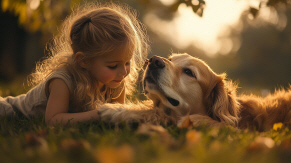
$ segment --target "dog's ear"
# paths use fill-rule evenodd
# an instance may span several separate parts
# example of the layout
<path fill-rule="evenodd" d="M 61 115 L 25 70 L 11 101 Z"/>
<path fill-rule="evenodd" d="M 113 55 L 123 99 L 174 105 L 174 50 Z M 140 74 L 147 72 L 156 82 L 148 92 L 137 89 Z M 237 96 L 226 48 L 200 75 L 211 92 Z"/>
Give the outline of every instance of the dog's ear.
<path fill-rule="evenodd" d="M 239 104 L 236 99 L 236 86 L 231 82 L 226 82 L 225 80 L 225 76 L 224 74 L 222 75 L 218 75 L 216 79 L 212 85 L 212 87 L 209 91 L 208 95 L 206 97 L 206 105 L 208 110 L 207 110 L 210 117 L 214 119 L 219 121 L 224 122 L 233 126 L 236 126 L 238 122 L 239 118 L 238 116 L 239 112 Z"/>

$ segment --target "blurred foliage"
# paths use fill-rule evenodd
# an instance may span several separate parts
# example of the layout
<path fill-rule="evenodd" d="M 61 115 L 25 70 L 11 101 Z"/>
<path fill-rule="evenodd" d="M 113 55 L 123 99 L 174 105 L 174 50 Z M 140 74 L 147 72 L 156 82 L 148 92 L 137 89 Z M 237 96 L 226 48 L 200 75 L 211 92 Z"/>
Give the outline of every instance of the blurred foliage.
<path fill-rule="evenodd" d="M 18 15 L 19 23 L 25 27 L 25 29 L 31 32 L 40 31 L 44 33 L 49 32 L 54 32 L 57 30 L 57 26 L 62 22 L 59 20 L 63 20 L 71 11 L 70 11 L 73 6 L 81 2 L 81 0 L 64 0 L 60 1 L 56 0 L 2 0 L 1 5 L 2 11 L 5 12 L 7 11 L 14 14 L 16 17 Z"/>
<path fill-rule="evenodd" d="M 252 15 L 255 19 L 258 14 L 259 10 L 263 7 L 277 7 L 277 6 L 282 4 L 287 5 L 291 3 L 291 1 L 289 0 L 268 0 L 266 1 L 262 0 L 261 3 L 260 1 L 258 6 L 250 6 L 249 11 L 251 15 L 252 13 Z"/>
<path fill-rule="evenodd" d="M 201 0 L 192 0 L 194 1 L 186 0 L 178 0 L 178 1 L 171 5 L 170 8 L 172 11 L 176 12 L 179 6 L 179 5 L 183 3 L 187 5 L 187 6 L 192 8 L 193 12 L 200 16 L 203 16 L 203 12 L 205 5 L 205 1 Z"/>
<path fill-rule="evenodd" d="M 31 32 L 39 31 L 52 33 L 56 32 L 58 26 L 65 17 L 70 14 L 72 7 L 85 2 L 81 0 L 61 0 L 63 1 L 55 0 L 1 0 L 1 6 L 2 12 L 9 12 L 13 14 L 18 17 L 20 24 L 25 27 L 25 29 Z M 172 4 L 166 5 L 159 1 L 155 0 L 142 0 L 136 1 L 130 0 L 126 1 L 123 2 L 130 3 L 139 3 L 147 7 L 158 7 L 166 15 L 171 15 L 171 13 L 176 12 L 180 4 L 184 3 L 189 7 L 191 7 L 196 14 L 203 17 L 203 11 L 206 4 L 204 0 L 177 0 Z M 268 0 L 266 1 L 261 1 L 259 6 L 256 6 L 259 8 L 250 7 L 250 13 L 255 17 L 261 7 L 265 6 L 270 7 L 274 7 L 279 4 L 283 4 L 287 5 L 291 0 Z M 86 2 L 93 1 L 94 0 L 89 0 Z"/>
<path fill-rule="evenodd" d="M 220 55 L 208 61 L 211 67 L 219 72 L 227 71 L 228 77 L 231 79 L 235 79 L 243 89 L 245 91 L 251 92 L 258 91 L 257 94 L 265 96 L 265 93 L 273 92 L 277 89 L 285 88 L 286 89 L 290 88 L 291 74 L 290 64 L 291 56 L 291 45 L 290 47 L 291 39 L 291 8 L 281 11 L 277 11 L 276 21 L 272 22 L 266 22 L 261 19 L 257 19 L 253 20 L 248 18 L 248 13 L 243 14 L 240 19 L 243 25 L 243 30 L 239 32 L 234 29 L 229 29 L 230 33 L 231 33 L 229 37 L 234 42 L 238 37 L 240 41 L 240 47 L 238 50 L 227 55 Z"/>
<path fill-rule="evenodd" d="M 251 14 L 254 18 L 258 16 L 261 9 L 270 7 L 278 9 L 278 6 L 285 6 L 289 4 L 291 0 L 265 0 L 258 3 L 258 6 L 250 6 L 250 9 L 242 16 L 241 21 L 243 27 L 243 31 L 239 31 L 232 27 L 229 28 L 230 35 L 229 36 L 233 43 L 236 43 L 236 39 L 240 40 L 238 51 L 234 51 L 227 55 L 218 55 L 215 57 L 209 57 L 201 50 L 193 45 L 184 49 L 178 49 L 173 45 L 166 42 L 151 29 L 147 29 L 151 39 L 155 42 L 152 46 L 152 51 L 148 56 L 157 55 L 166 57 L 172 52 L 186 52 L 204 60 L 212 67 L 214 71 L 219 73 L 226 72 L 230 79 L 239 80 L 239 85 L 245 90 L 258 90 L 258 95 L 262 89 L 274 90 L 274 86 L 277 87 L 281 86 L 286 88 L 291 80 L 291 70 L 289 65 L 291 48 L 290 46 L 291 38 L 291 27 L 290 22 L 291 14 L 290 10 L 286 9 L 286 13 L 282 13 L 283 18 L 286 18 L 287 26 L 281 29 L 277 29 L 276 24 L 269 24 L 262 22 L 263 26 L 256 27 L 251 25 L 260 19 L 251 20 L 247 18 Z M 2 0 L 0 6 L 3 13 L 14 14 L 18 19 L 19 24 L 26 29 L 26 31 L 41 33 L 44 38 L 41 42 L 47 42 L 50 37 L 57 32 L 58 27 L 75 6 L 85 2 L 80 0 Z M 169 21 L 173 19 L 179 5 L 184 4 L 192 8 L 195 13 L 203 17 L 203 10 L 208 0 L 177 0 L 170 4 L 166 4 L 161 0 L 115 0 L 118 2 L 127 4 L 137 10 L 139 18 L 142 21 L 144 15 L 150 12 L 156 15 L 165 21 Z M 39 39 L 39 37 L 31 38 L 32 33 L 27 35 L 23 44 L 25 51 L 17 52 L 17 56 L 22 56 L 30 59 L 33 64 L 39 59 L 32 59 L 32 57 L 37 55 L 40 59 L 43 55 L 43 51 L 32 53 L 36 45 L 34 41 L 29 47 L 27 39 Z M 2 74 L 2 78 L 5 83 L 0 83 L 0 96 L 11 95 L 15 95 L 26 92 L 26 89 L 21 92 L 13 90 L 21 90 L 9 81 L 12 86 L 7 85 L 8 77 Z M 10 54 L 2 51 L 3 55 L 10 56 L 12 60 L 18 58 Z M 25 60 L 20 58 L 20 61 L 15 63 L 14 66 Z M 16 79 L 22 83 L 24 81 L 17 78 Z M 10 47 L 3 43 L 3 47 Z M 30 72 L 30 69 L 24 72 Z M 24 64 L 29 65 L 26 61 Z M 22 35 L 18 37 L 24 38 Z M 23 71 L 18 72 L 23 74 Z M 87 2 L 94 0 L 87 0 Z"/>

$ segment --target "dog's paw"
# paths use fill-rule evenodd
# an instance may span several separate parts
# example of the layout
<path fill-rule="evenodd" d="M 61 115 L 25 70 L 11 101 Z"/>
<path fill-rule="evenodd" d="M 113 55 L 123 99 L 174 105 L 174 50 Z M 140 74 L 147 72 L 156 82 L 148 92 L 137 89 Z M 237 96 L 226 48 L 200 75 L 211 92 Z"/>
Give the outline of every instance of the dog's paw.
<path fill-rule="evenodd" d="M 101 121 L 110 122 L 114 122 L 114 123 L 120 120 L 118 120 L 118 115 L 125 109 L 119 104 L 105 104 L 101 106 L 98 110 L 99 117 Z"/>
<path fill-rule="evenodd" d="M 193 122 L 190 120 L 189 115 L 188 116 L 182 117 L 177 123 L 178 128 L 192 128 L 193 126 Z"/>
<path fill-rule="evenodd" d="M 222 124 L 222 123 L 215 120 L 214 120 L 208 116 L 196 114 L 192 114 L 194 115 L 190 115 L 183 117 L 178 121 L 177 126 L 180 128 L 190 128 L 194 126 L 206 125 L 214 127 L 218 127 L 224 124 Z"/>

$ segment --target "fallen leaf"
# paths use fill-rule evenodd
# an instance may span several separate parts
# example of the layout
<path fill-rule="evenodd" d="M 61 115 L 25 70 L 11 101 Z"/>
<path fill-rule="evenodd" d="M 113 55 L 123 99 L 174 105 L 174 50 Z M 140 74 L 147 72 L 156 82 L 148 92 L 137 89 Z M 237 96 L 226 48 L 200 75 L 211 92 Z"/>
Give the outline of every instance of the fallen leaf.
<path fill-rule="evenodd" d="M 274 140 L 270 138 L 266 137 L 260 137 L 260 136 L 256 138 L 255 139 L 253 142 L 251 142 L 248 148 L 249 151 L 260 151 L 273 148 L 275 144 Z"/>
<path fill-rule="evenodd" d="M 40 129 L 37 133 L 38 136 L 45 137 L 48 135 L 48 131 L 45 129 L 41 130 Z"/>
<path fill-rule="evenodd" d="M 167 130 L 161 126 L 159 125 L 143 124 L 141 124 L 138 128 L 136 132 L 138 134 L 142 134 L 151 136 L 158 135 L 165 137 L 169 136 L 169 134 Z"/>
<path fill-rule="evenodd" d="M 126 144 L 119 147 L 109 147 L 99 148 L 96 152 L 96 153 L 95 157 L 98 162 L 103 163 L 130 163 L 134 162 L 134 151 L 132 147 Z"/>
<path fill-rule="evenodd" d="M 186 139 L 187 143 L 191 145 L 196 144 L 201 140 L 201 133 L 195 130 L 191 130 L 187 132 L 186 135 Z"/>
<path fill-rule="evenodd" d="M 80 150 L 84 149 L 88 150 L 90 149 L 90 145 L 89 142 L 88 142 L 84 140 L 76 140 L 69 138 L 67 139 L 65 139 L 61 140 L 60 145 L 61 148 L 65 150 Z"/>
<path fill-rule="evenodd" d="M 38 148 L 43 151 L 48 151 L 48 146 L 47 141 L 43 138 L 32 133 L 29 133 L 25 134 L 25 143 L 24 148 L 34 147 Z"/>
<path fill-rule="evenodd" d="M 281 148 L 284 150 L 291 150 L 291 143 L 290 139 L 285 139 L 287 140 L 282 141 L 279 146 Z"/>

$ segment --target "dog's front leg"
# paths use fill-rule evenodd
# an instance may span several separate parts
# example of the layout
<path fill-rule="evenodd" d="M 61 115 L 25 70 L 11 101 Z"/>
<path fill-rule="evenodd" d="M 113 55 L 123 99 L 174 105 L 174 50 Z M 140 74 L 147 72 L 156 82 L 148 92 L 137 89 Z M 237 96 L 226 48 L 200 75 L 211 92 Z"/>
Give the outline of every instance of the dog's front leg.
<path fill-rule="evenodd" d="M 138 123 L 142 122 L 145 123 L 158 124 L 163 123 L 169 121 L 169 118 L 165 117 L 166 115 L 158 110 L 154 109 L 152 103 L 148 104 L 149 103 L 141 103 L 137 104 L 105 104 L 101 106 L 98 110 L 101 122 L 102 121 L 107 122 L 115 124 L 123 122 L 129 123 L 134 122 L 138 122 Z"/>
<path fill-rule="evenodd" d="M 124 121 L 128 122 L 131 121 L 135 121 L 139 122 L 141 118 L 139 115 L 135 114 L 135 112 L 134 110 L 130 111 L 128 109 L 129 106 L 125 104 L 104 104 L 98 109 L 98 113 L 101 121 L 112 123 L 116 124 Z"/>

